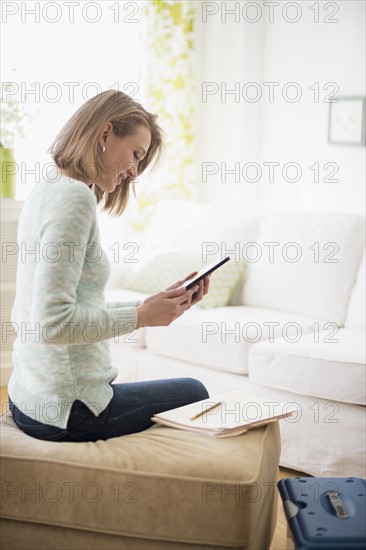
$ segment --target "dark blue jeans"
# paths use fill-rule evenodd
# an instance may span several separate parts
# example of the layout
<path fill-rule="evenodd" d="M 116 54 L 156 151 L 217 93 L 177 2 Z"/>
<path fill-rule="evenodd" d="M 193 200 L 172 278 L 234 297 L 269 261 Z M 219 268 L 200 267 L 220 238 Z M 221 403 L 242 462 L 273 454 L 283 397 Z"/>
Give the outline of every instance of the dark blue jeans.
<path fill-rule="evenodd" d="M 198 380 L 191 378 L 176 378 L 118 384 L 111 384 L 113 395 L 109 405 L 96 417 L 83 402 L 77 400 L 73 403 L 67 425 L 65 429 L 41 423 L 24 414 L 9 398 L 9 406 L 14 420 L 18 427 L 28 435 L 42 440 L 55 441 L 81 442 L 102 440 L 142 431 L 150 427 L 154 424 L 150 419 L 154 414 L 202 400 L 207 399 L 209 395 L 204 385 Z"/>

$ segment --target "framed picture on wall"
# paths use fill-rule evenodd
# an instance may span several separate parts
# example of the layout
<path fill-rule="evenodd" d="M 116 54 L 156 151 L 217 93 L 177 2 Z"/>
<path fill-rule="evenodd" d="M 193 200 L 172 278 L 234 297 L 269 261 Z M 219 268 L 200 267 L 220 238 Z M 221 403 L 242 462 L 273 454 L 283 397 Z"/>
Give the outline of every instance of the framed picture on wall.
<path fill-rule="evenodd" d="M 328 143 L 338 145 L 353 145 L 360 146 L 365 145 L 365 98 L 361 96 L 336 97 L 337 102 L 330 102 L 329 108 Z"/>

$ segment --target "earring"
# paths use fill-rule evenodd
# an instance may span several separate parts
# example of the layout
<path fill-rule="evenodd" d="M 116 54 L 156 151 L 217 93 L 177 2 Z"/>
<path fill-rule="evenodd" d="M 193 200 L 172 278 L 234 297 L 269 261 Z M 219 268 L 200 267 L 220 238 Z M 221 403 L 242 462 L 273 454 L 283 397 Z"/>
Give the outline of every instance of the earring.
<path fill-rule="evenodd" d="M 103 150 L 102 148 L 103 153 L 105 153 L 105 146 L 103 146 Z"/>

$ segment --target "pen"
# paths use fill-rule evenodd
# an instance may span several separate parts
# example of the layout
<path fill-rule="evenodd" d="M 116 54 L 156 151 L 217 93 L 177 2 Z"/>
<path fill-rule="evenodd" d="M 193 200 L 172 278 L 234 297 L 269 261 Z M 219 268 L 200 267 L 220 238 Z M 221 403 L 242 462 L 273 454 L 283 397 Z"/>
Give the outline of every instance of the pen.
<path fill-rule="evenodd" d="M 191 421 L 196 419 L 200 417 L 204 414 L 210 411 L 219 406 L 222 402 L 221 401 L 217 403 L 216 403 L 209 407 L 205 410 L 195 415 L 190 418 Z"/>

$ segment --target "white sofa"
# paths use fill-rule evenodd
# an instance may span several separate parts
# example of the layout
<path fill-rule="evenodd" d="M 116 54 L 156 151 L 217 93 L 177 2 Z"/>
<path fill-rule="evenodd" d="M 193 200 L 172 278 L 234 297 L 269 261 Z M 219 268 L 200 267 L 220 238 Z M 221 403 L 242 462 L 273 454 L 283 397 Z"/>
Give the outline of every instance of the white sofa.
<path fill-rule="evenodd" d="M 230 251 L 233 261 L 245 260 L 246 272 L 234 289 L 228 306 L 212 308 L 193 307 L 168 327 L 145 328 L 116 341 L 110 340 L 112 363 L 119 368 L 118 382 L 189 376 L 201 379 L 212 396 L 236 388 L 287 403 L 295 402 L 301 407 L 298 417 L 281 421 L 282 454 L 281 465 L 317 476 L 365 476 L 365 470 L 365 279 L 365 225 L 363 216 L 343 214 L 284 212 L 256 216 L 224 211 L 209 205 L 164 199 L 159 204 L 147 238 L 146 249 L 172 249 L 199 254 L 203 247 L 224 254 Z M 125 288 L 125 282 L 139 266 L 113 263 L 111 284 L 106 293 L 106 300 L 119 301 L 142 299 L 148 294 Z"/>

